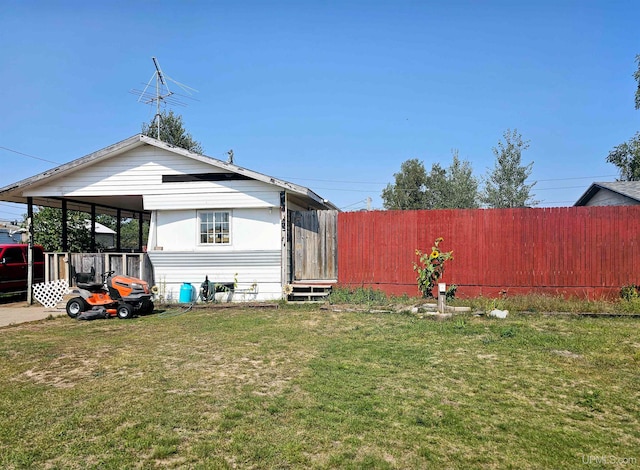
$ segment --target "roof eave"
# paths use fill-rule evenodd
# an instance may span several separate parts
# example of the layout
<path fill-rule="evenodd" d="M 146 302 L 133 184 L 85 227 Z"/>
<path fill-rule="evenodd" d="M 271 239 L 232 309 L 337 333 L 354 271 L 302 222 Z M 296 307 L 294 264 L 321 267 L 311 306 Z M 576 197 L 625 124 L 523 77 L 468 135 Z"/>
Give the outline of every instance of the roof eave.
<path fill-rule="evenodd" d="M 574 206 L 584 206 L 602 187 L 597 183 L 592 183 L 591 185 L 578 200 L 574 204 Z"/>
<path fill-rule="evenodd" d="M 60 177 L 83 166 L 94 163 L 119 153 L 121 153 L 137 146 L 142 145 L 141 135 L 137 134 L 124 140 L 95 152 L 58 166 L 17 182 L 11 184 L 0 189 L 0 194 L 10 193 L 4 197 L 9 197 L 16 200 L 11 202 L 25 203 L 27 198 L 14 193 L 24 187 L 36 184 L 45 180 L 55 179 Z"/>

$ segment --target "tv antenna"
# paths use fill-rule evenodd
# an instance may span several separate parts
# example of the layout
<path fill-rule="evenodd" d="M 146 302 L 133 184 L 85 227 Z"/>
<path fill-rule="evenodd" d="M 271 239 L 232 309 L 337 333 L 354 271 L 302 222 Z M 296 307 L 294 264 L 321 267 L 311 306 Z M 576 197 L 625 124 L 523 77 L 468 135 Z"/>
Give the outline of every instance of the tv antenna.
<path fill-rule="evenodd" d="M 143 90 L 133 89 L 129 92 L 138 96 L 138 102 L 142 102 L 145 104 L 156 104 L 156 113 L 154 118 L 156 130 L 156 138 L 160 141 L 161 117 L 160 108 L 166 104 L 173 106 L 179 106 L 186 107 L 187 105 L 182 99 L 189 99 L 196 100 L 192 96 L 194 92 L 199 92 L 197 90 L 174 80 L 162 72 L 158 60 L 154 57 L 152 57 L 153 62 L 156 70 L 155 71 Z M 179 87 L 187 95 L 174 92 L 169 88 L 169 82 L 171 82 Z M 152 88 L 155 79 L 155 93 Z"/>

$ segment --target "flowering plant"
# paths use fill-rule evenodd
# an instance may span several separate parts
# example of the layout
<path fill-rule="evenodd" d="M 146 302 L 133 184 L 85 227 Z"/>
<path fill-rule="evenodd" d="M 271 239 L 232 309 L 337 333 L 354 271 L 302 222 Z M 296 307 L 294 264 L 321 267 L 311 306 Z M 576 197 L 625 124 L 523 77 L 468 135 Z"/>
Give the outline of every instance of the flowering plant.
<path fill-rule="evenodd" d="M 440 250 L 439 245 L 444 239 L 440 237 L 434 241 L 434 245 L 430 253 L 424 253 L 417 249 L 415 253 L 419 258 L 419 263 L 413 263 L 413 268 L 418 274 L 417 278 L 418 288 L 421 291 L 424 298 L 433 298 L 433 289 L 443 274 L 446 260 L 453 259 L 453 251 L 445 252 Z"/>

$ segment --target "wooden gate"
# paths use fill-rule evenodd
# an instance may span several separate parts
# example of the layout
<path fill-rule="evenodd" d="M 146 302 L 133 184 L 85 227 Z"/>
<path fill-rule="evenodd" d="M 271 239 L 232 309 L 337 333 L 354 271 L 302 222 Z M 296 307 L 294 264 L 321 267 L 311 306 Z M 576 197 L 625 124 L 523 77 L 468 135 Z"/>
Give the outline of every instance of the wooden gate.
<path fill-rule="evenodd" d="M 338 211 L 292 211 L 291 216 L 293 255 L 293 281 L 324 280 L 337 280 L 337 217 Z"/>

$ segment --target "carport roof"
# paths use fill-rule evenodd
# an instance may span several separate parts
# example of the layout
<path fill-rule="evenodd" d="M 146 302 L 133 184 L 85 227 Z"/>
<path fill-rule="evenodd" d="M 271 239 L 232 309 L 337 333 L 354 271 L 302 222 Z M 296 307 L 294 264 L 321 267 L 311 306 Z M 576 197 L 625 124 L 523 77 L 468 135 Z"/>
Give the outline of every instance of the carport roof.
<path fill-rule="evenodd" d="M 111 158 L 138 147 L 145 145 L 150 145 L 235 173 L 240 174 L 252 179 L 280 187 L 295 196 L 311 202 L 318 209 L 338 209 L 332 203 L 305 187 L 274 178 L 230 163 L 183 149 L 141 134 L 137 134 L 124 140 L 72 161 L 9 185 L 0 189 L 0 200 L 2 201 L 27 204 L 28 200 L 27 192 L 31 189 L 60 178 L 70 175 L 98 162 Z M 43 196 L 33 197 L 33 204 L 48 207 L 61 207 L 62 200 L 66 200 L 68 209 L 88 212 L 92 204 L 101 207 L 100 213 L 115 214 L 117 210 L 121 210 L 124 218 L 143 211 L 142 195 L 132 195 L 124 196 L 109 196 L 76 197 L 70 198 L 53 196 L 49 197 Z"/>

